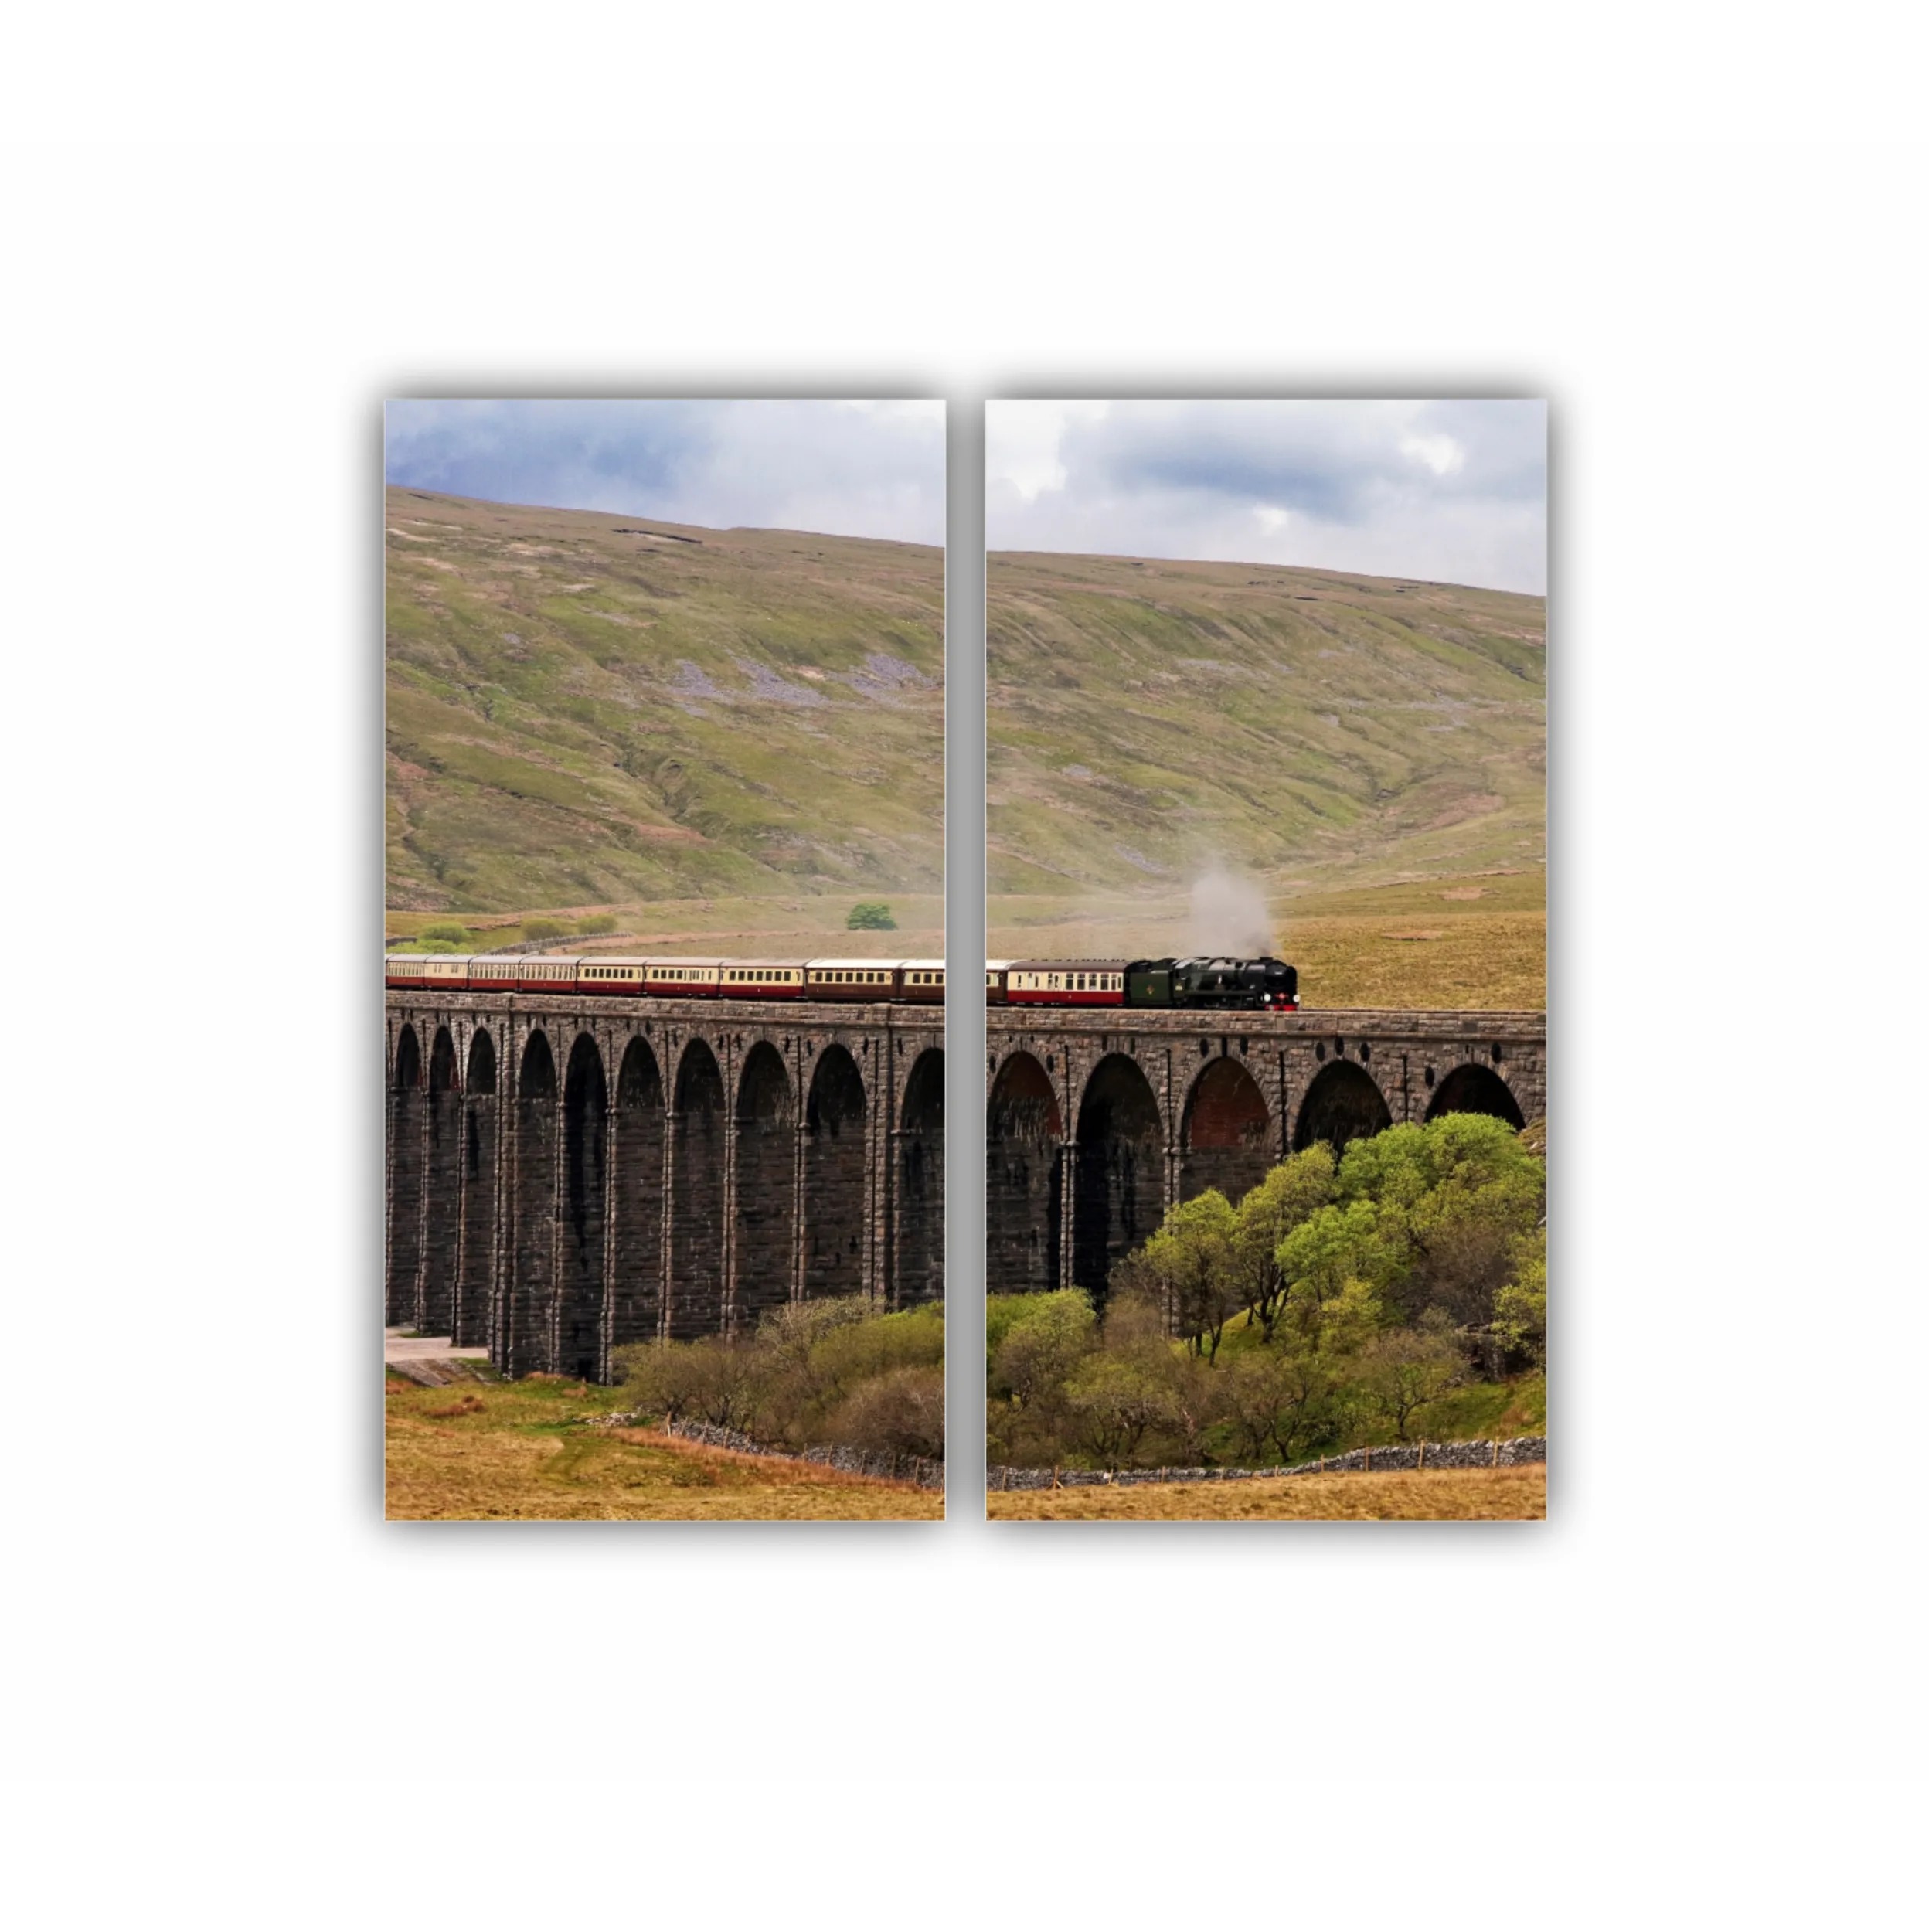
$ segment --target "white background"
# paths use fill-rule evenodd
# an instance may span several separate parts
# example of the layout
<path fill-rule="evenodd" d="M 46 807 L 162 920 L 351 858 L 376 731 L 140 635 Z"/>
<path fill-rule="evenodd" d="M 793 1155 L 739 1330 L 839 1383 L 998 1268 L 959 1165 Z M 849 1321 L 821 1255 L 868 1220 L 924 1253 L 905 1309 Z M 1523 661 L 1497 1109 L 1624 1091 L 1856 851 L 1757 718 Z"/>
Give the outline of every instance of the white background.
<path fill-rule="evenodd" d="M 1815 145 L 1902 131 L 1917 65 L 1872 10 L 1835 12 L 1831 36 L 1753 10 L 1379 12 L 1356 43 L 1300 16 L 1125 8 L 1087 13 L 732 12 L 716 36 L 630 14 L 473 8 L 328 15 L 90 15 L 84 43 L 38 20 L 11 42 L 12 131 L 5 189 L 8 902 L 6 1578 L 0 1622 L 11 1898 L 23 1924 L 391 1920 L 1072 1923 L 1901 1923 L 1927 1760 L 1927 390 L 1924 151 Z M 381 1524 L 373 1374 L 379 598 L 376 505 L 380 398 L 422 388 L 641 392 L 674 385 L 928 392 L 1540 392 L 1553 403 L 1553 1040 L 1559 1367 L 1551 1522 L 1542 1528 L 410 1528 Z M 474 148 L 473 135 L 648 137 L 624 149 Z M 955 868 L 953 935 L 974 940 L 973 882 Z"/>

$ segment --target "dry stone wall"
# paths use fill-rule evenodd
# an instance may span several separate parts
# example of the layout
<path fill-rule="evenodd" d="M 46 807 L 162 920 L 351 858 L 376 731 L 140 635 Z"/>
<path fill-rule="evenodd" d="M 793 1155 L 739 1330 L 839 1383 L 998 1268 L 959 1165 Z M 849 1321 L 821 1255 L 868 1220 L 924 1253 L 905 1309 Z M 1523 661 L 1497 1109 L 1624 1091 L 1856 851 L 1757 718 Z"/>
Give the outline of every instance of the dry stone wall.
<path fill-rule="evenodd" d="M 1065 1487 L 1226 1481 L 1292 1477 L 1321 1473 L 1393 1473 L 1420 1469 L 1510 1467 L 1540 1464 L 1546 1461 L 1546 1437 L 1533 1436 L 1495 1440 L 1387 1445 L 1357 1450 L 1288 1467 L 1253 1468 L 1228 1467 L 1158 1468 L 1143 1470 L 1098 1471 L 989 1466 L 986 1475 L 989 1490 L 1035 1490 Z"/>

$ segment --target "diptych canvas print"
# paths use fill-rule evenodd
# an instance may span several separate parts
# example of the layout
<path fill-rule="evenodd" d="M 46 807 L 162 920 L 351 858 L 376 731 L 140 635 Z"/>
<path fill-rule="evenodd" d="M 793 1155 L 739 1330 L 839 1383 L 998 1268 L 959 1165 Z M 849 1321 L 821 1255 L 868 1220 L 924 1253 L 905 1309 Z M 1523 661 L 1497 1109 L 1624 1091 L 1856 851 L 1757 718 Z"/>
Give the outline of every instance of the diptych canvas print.
<path fill-rule="evenodd" d="M 1544 413 L 1536 401 L 997 401 L 987 414 L 988 884 L 987 1333 L 989 1510 L 997 1517 L 1492 1516 L 1542 1513 L 1543 1443 Z"/>
<path fill-rule="evenodd" d="M 944 1471 L 944 411 L 925 402 L 397 402 L 386 421 L 388 1508 L 403 1517 L 893 1518 L 940 1514 Z"/>
<path fill-rule="evenodd" d="M 937 402 L 401 400 L 386 416 L 385 1340 L 389 1511 L 393 1516 L 909 1519 L 944 1512 L 946 1002 L 984 1002 L 986 1510 L 995 1519 L 1539 1516 L 1545 1458 L 1545 410 L 1535 400 L 1000 400 L 986 410 L 987 958 L 948 982 L 944 954 L 944 413 Z"/>

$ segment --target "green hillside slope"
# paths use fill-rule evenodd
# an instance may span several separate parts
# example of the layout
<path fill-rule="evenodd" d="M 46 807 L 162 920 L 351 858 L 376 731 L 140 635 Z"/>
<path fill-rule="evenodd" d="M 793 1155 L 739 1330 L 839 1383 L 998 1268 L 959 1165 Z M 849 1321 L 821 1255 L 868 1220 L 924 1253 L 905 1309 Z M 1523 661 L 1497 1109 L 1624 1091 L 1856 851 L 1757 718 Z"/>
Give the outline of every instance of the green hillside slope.
<path fill-rule="evenodd" d="M 394 488 L 386 492 L 387 889 L 392 910 L 478 911 L 838 892 L 937 892 L 943 869 L 943 553 L 932 547 L 780 532 L 699 529 L 646 519 L 490 504 Z"/>
<path fill-rule="evenodd" d="M 1539 597 L 1310 570 L 1039 554 L 995 553 L 988 559 L 989 891 L 1056 904 L 1109 893 L 1163 898 L 1216 862 L 1254 873 L 1270 887 L 1360 886 L 1494 871 L 1540 872 L 1544 859 L 1544 600 Z"/>

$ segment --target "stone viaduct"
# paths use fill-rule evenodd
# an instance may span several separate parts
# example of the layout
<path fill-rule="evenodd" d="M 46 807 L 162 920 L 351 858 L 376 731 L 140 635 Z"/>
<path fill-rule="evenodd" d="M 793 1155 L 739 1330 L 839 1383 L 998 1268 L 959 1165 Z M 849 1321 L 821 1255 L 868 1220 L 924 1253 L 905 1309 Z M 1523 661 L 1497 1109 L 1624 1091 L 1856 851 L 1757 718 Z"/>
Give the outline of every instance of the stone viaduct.
<path fill-rule="evenodd" d="M 1111 1266 L 1157 1230 L 1168 1207 L 1215 1187 L 1236 1200 L 1284 1155 L 1321 1139 L 1338 1145 L 1389 1126 L 1459 1111 L 1495 1114 L 1520 1127 L 1546 1113 L 1545 1017 L 1541 1012 L 1436 1013 L 1377 1012 L 1185 1012 L 990 1008 L 987 1016 L 987 1289 L 995 1294 L 1075 1287 L 1104 1294 Z"/>
<path fill-rule="evenodd" d="M 611 1379 L 614 1351 L 634 1340 L 739 1332 L 785 1301 L 859 1292 L 890 1309 L 944 1294 L 944 1015 L 940 1009 L 390 990 L 386 992 L 386 1321 L 487 1348 L 503 1372 Z"/>

